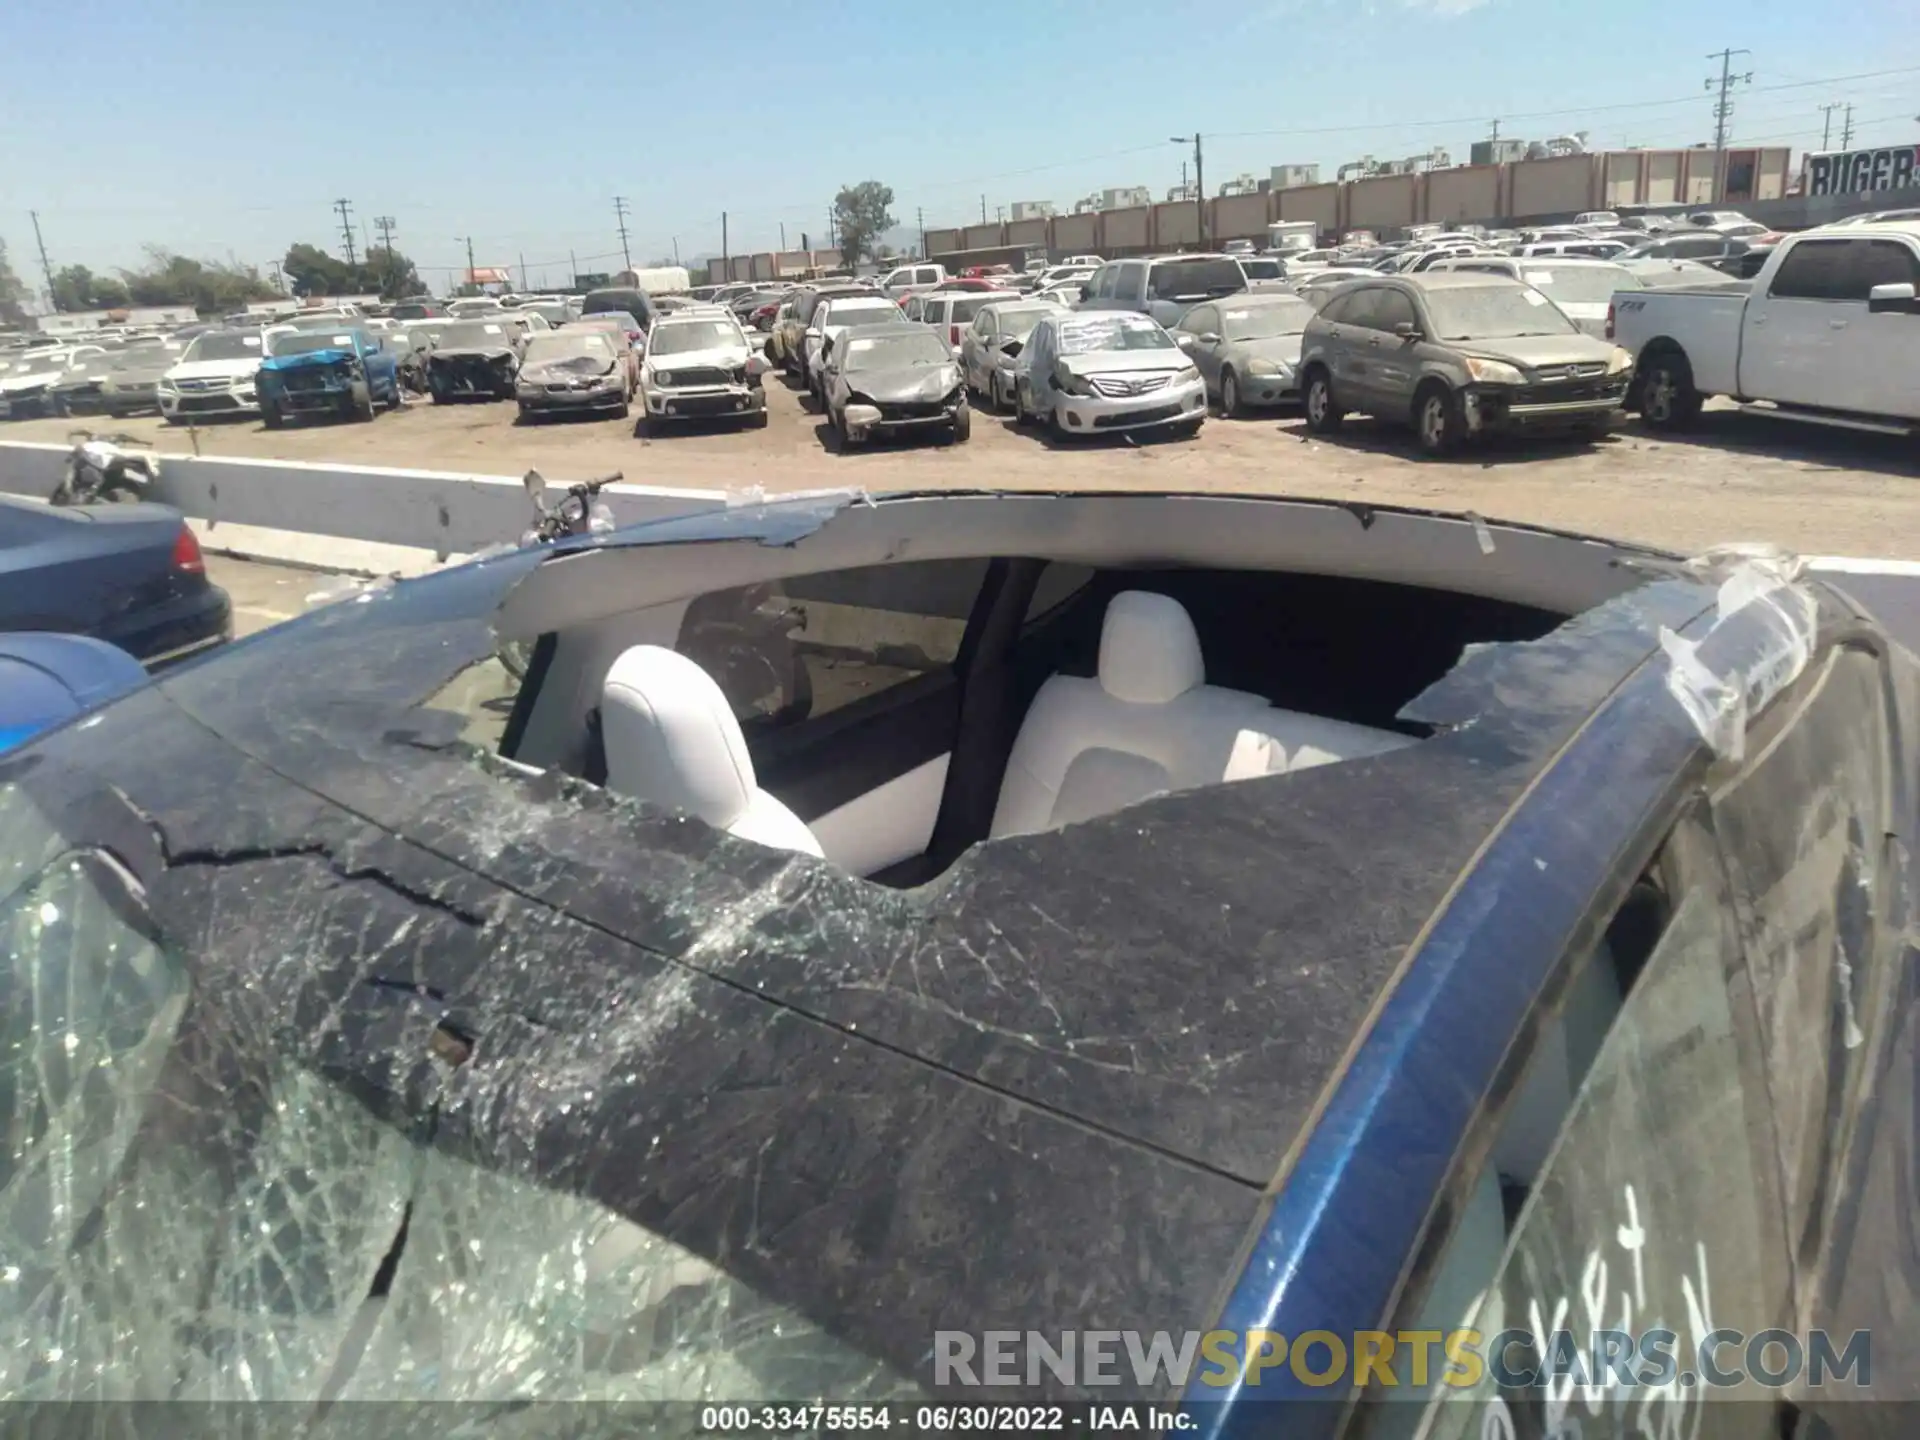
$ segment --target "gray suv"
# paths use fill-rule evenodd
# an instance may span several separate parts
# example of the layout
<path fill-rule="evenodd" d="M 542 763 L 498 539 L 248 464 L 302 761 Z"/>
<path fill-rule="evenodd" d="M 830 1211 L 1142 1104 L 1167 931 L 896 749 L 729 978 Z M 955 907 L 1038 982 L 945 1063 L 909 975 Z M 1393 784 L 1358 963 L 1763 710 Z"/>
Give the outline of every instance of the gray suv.
<path fill-rule="evenodd" d="M 1629 351 L 1586 335 L 1538 289 L 1505 277 L 1470 272 L 1428 272 L 1419 276 L 1356 281 L 1336 291 L 1306 325 L 1299 371 L 1308 427 L 1322 434 L 1336 430 L 1347 412 L 1411 422 L 1423 452 L 1448 454 L 1469 438 L 1493 431 L 1562 429 L 1596 440 L 1610 428 L 1621 412 L 1633 362 Z"/>
<path fill-rule="evenodd" d="M 1223 254 L 1177 254 L 1115 261 L 1104 264 L 1082 287 L 1080 311 L 1115 310 L 1144 313 L 1170 329 L 1179 323 L 1193 306 L 1244 292 L 1251 287 L 1237 259 Z"/>

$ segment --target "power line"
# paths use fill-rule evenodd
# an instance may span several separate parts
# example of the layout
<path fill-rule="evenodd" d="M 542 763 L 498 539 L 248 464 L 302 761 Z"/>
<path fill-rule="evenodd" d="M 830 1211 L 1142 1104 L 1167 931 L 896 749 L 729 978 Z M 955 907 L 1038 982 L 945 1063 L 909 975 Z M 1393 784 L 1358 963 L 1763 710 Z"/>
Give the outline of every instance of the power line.
<path fill-rule="evenodd" d="M 354 236 L 350 212 L 350 201 L 344 197 L 336 200 L 333 207 L 341 218 L 343 238 L 347 261 L 350 268 L 357 265 Z"/>

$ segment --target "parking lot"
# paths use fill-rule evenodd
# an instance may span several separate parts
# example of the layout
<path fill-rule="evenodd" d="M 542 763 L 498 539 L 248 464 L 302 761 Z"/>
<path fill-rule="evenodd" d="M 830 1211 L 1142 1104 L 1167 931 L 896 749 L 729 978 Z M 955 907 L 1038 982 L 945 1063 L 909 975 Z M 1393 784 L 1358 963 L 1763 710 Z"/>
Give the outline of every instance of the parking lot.
<path fill-rule="evenodd" d="M 522 427 L 508 404 L 409 404 L 368 424 L 323 424 L 268 433 L 255 419 L 176 429 L 148 416 L 110 424 L 172 451 L 505 474 L 537 466 L 554 479 L 622 471 L 629 483 L 782 491 L 851 484 L 869 488 L 1172 489 L 1313 496 L 1356 502 L 1457 509 L 1689 551 L 1733 539 L 1765 539 L 1804 553 L 1910 558 L 1920 527 L 1920 453 L 1898 439 L 1816 429 L 1713 407 L 1683 439 L 1650 436 L 1631 421 L 1600 445 L 1510 439 L 1443 462 L 1416 458 L 1407 432 L 1357 418 L 1335 439 L 1310 438 L 1297 411 L 1251 420 L 1210 419 L 1196 440 L 1135 443 L 1113 440 L 1056 444 L 1003 418 L 977 414 L 970 441 L 960 446 L 880 444 L 843 455 L 831 451 L 827 426 L 783 380 L 769 376 L 770 423 L 760 431 L 701 421 L 643 440 L 631 420 L 565 420 Z M 7 439 L 63 442 L 75 422 L 35 419 L 6 425 Z"/>

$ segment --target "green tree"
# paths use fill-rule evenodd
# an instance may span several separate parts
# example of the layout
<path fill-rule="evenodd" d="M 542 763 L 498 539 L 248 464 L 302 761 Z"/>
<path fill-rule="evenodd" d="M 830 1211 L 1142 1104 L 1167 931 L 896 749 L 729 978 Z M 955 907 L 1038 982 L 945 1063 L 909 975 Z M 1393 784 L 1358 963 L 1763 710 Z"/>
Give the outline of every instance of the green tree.
<path fill-rule="evenodd" d="M 52 288 L 54 308 L 59 311 L 74 312 L 121 308 L 129 303 L 130 296 L 127 284 L 110 276 L 95 276 L 87 266 L 74 264 L 55 272 Z"/>
<path fill-rule="evenodd" d="M 385 298 L 392 300 L 423 293 L 426 289 L 413 262 L 401 252 L 377 245 L 369 251 L 364 265 L 360 267 L 362 278 L 368 282 L 361 289 L 376 290 Z"/>
<path fill-rule="evenodd" d="M 849 269 L 856 267 L 860 261 L 873 255 L 881 235 L 897 223 L 889 208 L 895 199 L 892 189 L 876 181 L 869 180 L 841 188 L 834 201 L 835 217 L 839 232 L 842 259 Z"/>
<path fill-rule="evenodd" d="M 0 324 L 19 325 L 26 320 L 25 303 L 28 297 L 26 288 L 11 267 L 4 239 L 0 239 Z"/>
<path fill-rule="evenodd" d="M 357 288 L 348 283 L 354 277 L 346 262 L 313 245 L 296 243 L 290 246 L 282 261 L 282 272 L 296 297 L 336 295 L 350 293 Z"/>
<path fill-rule="evenodd" d="M 133 305 L 190 306 L 202 314 L 223 314 L 253 301 L 276 298 L 278 293 L 254 268 L 236 262 L 204 262 L 170 252 L 163 247 L 148 246 L 148 265 L 138 270 L 121 272 Z"/>

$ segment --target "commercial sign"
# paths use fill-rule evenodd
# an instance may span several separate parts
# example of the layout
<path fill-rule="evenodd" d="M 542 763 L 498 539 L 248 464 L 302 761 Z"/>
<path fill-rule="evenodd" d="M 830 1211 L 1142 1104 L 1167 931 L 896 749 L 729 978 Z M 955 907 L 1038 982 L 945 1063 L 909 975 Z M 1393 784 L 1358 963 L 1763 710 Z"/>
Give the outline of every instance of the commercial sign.
<path fill-rule="evenodd" d="M 1842 195 L 1898 189 L 1920 184 L 1920 144 L 1811 155 L 1807 157 L 1807 178 L 1806 191 L 1808 195 Z"/>

